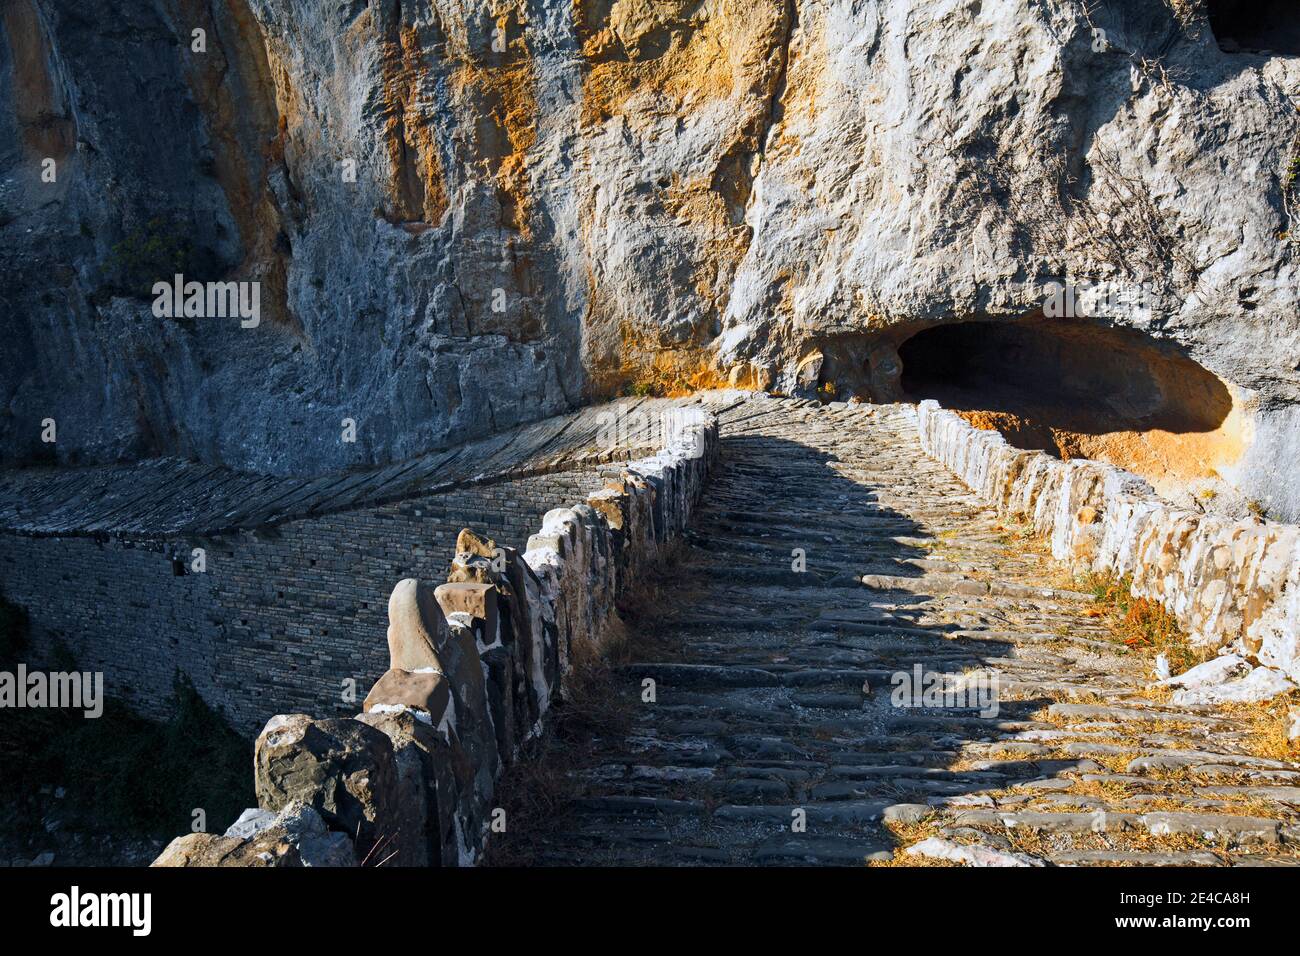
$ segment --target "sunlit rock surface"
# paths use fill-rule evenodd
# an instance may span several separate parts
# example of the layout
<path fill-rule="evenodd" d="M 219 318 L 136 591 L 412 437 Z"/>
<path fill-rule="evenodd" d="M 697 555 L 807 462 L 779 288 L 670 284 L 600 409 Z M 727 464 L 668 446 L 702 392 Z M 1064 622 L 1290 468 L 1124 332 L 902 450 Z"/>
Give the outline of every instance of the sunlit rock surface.
<path fill-rule="evenodd" d="M 1300 59 L 1221 47 L 1204 18 L 1177 21 L 1162 0 L 1084 5 L 956 0 L 562 0 L 311 2 L 307 0 L 127 0 L 106 12 L 73 0 L 12 0 L 0 16 L 0 439 L 7 459 L 111 460 L 165 454 L 280 474 L 311 474 L 404 457 L 546 415 L 629 386 L 665 390 L 720 382 L 886 399 L 898 376 L 897 345 L 923 327 L 952 320 L 1021 318 L 1042 306 L 1044 283 L 1092 280 L 1151 284 L 1152 305 L 1112 317 L 1177 346 L 1240 393 L 1248 445 L 1227 475 L 1285 518 L 1300 500 L 1276 461 L 1299 441 L 1300 338 L 1287 176 L 1300 121 L 1288 92 L 1300 82 Z M 149 290 L 179 267 L 192 279 L 260 281 L 261 322 L 253 329 L 226 318 L 155 319 Z M 39 441 L 44 418 L 58 421 L 58 443 Z M 55 159 L 57 182 L 42 182 L 42 159 Z M 345 418 L 356 422 L 357 442 L 340 441 Z M 194 29 L 205 30 L 205 52 L 192 51 Z"/>

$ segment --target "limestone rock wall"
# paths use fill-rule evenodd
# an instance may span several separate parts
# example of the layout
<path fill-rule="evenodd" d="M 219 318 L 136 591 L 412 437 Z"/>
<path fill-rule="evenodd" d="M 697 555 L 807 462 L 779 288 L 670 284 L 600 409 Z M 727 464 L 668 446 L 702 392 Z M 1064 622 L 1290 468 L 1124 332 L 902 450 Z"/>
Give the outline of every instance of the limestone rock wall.
<path fill-rule="evenodd" d="M 1013 448 L 996 431 L 980 430 L 931 400 L 918 406 L 919 433 L 925 451 L 949 467 L 979 495 L 1005 513 L 1025 518 L 1050 541 L 1053 557 L 1078 567 L 1132 576 L 1132 594 L 1157 600 L 1177 618 L 1194 643 L 1234 653 L 1300 682 L 1300 527 L 1261 520 L 1229 521 L 1176 508 L 1158 497 L 1143 479 L 1109 465 L 1082 460 L 1059 461 L 1044 454 Z"/>
<path fill-rule="evenodd" d="M 705 410 L 684 407 L 673 417 L 660 454 L 630 464 L 619 477 L 581 503 L 549 511 L 524 552 L 496 547 L 466 529 L 459 537 L 448 581 L 438 585 L 411 578 L 397 583 L 388 605 L 389 670 L 372 686 L 357 719 L 317 719 L 301 713 L 271 717 L 257 739 L 255 767 L 259 808 L 249 810 L 225 835 L 193 834 L 173 840 L 154 865 L 473 865 L 485 847 L 496 780 L 504 768 L 520 757 L 520 746 L 543 730 L 548 710 L 564 696 L 565 678 L 581 658 L 599 654 L 617 616 L 616 599 L 685 527 L 719 450 L 716 420 Z"/>
<path fill-rule="evenodd" d="M 822 379 L 868 385 L 887 401 L 899 370 L 894 345 L 916 329 L 946 321 L 1024 317 L 1044 305 L 1043 283 L 1103 280 L 1151 285 L 1151 310 L 1123 309 L 1112 320 L 1179 344 L 1201 365 L 1272 402 L 1300 399 L 1296 368 L 1300 326 L 1280 315 L 1293 309 L 1297 258 L 1288 238 L 1287 172 L 1299 126 L 1294 101 L 1300 58 L 1221 50 L 1200 3 L 1142 0 L 965 2 L 961 0 L 815 0 L 799 3 L 784 86 L 745 220 L 754 233 L 736 273 L 719 343 L 726 356 L 770 366 L 786 389 L 797 386 L 797 354 L 823 353 Z"/>
<path fill-rule="evenodd" d="M 0 21 L 0 450 L 13 459 L 103 460 L 172 454 L 260 473 L 311 475 L 360 464 L 339 458 L 339 420 L 355 419 L 369 463 L 391 461 L 557 411 L 644 377 L 806 390 L 829 384 L 887 399 L 898 378 L 897 342 L 920 327 L 953 320 L 1020 318 L 1042 306 L 1044 282 L 1096 279 L 1156 284 L 1153 309 L 1113 318 L 1173 344 L 1250 395 L 1258 450 L 1232 477 L 1279 514 L 1300 510 L 1294 476 L 1273 462 L 1300 441 L 1296 248 L 1290 235 L 1300 58 L 1220 48 L 1199 3 L 1155 0 L 531 0 L 322 3 L 318 0 L 123 0 L 106 11 L 78 0 L 10 0 Z M 252 330 L 218 320 L 154 320 L 140 282 L 180 261 L 198 277 L 261 280 L 265 319 Z M 39 443 L 43 418 L 59 421 L 58 444 Z M 58 161 L 57 182 L 40 181 L 45 158 Z M 206 30 L 206 53 L 192 51 L 193 30 Z"/>

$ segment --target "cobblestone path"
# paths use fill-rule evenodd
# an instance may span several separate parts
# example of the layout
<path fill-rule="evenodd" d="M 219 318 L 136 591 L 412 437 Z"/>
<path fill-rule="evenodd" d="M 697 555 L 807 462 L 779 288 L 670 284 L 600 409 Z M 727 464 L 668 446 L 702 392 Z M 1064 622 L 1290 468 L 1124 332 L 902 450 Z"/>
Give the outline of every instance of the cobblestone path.
<path fill-rule="evenodd" d="M 1059 588 L 1069 577 L 919 449 L 911 407 L 812 403 L 759 397 L 723 414 L 723 455 L 683 557 L 656 609 L 636 626 L 653 629 L 672 653 L 619 668 L 632 704 L 631 730 L 598 738 L 577 796 L 538 839 L 534 862 L 559 865 L 844 864 L 956 861 L 1037 864 L 1300 864 L 1300 766 L 1260 757 L 1248 718 L 1172 707 L 1147 690 L 1151 661 L 1124 649 L 1090 610 L 1093 596 Z M 974 706 L 898 707 L 894 675 L 941 672 L 972 690 L 993 670 L 1001 676 L 996 717 L 977 699 L 950 701 Z M 655 681 L 655 702 L 639 700 L 644 678 Z M 801 548 L 806 571 L 793 569 Z"/>

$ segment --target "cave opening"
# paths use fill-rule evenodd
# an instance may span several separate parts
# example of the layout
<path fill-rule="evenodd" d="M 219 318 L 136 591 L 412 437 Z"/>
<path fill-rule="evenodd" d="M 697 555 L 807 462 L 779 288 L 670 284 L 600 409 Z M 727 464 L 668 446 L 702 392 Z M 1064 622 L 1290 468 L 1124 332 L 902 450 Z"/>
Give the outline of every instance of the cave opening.
<path fill-rule="evenodd" d="M 1289 55 L 1300 55 L 1300 4 L 1293 0 L 1209 0 L 1208 7 L 1209 22 L 1215 38 L 1223 52 L 1267 52 Z"/>
<path fill-rule="evenodd" d="M 1057 457 L 1101 459 L 1142 474 L 1154 483 L 1185 482 L 1213 475 L 1218 466 L 1235 461 L 1241 452 L 1240 418 L 1228 387 L 1211 372 L 1169 346 L 1136 331 L 1079 321 L 1037 317 L 1013 322 L 965 321 L 923 329 L 900 345 L 901 388 L 909 400 L 934 399 L 979 427 L 998 430 L 1016 447 L 1045 451 Z"/>

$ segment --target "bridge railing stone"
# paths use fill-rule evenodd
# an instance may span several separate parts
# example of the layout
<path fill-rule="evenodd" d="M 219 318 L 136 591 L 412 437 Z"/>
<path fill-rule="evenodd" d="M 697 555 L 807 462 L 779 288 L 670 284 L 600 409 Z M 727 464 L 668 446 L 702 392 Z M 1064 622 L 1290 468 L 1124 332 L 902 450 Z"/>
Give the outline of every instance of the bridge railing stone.
<path fill-rule="evenodd" d="M 1229 520 L 1178 508 L 1158 496 L 1144 479 L 1111 465 L 1085 460 L 1060 461 L 1043 453 L 1013 448 L 995 431 L 977 429 L 956 414 L 927 399 L 917 409 L 922 448 L 1003 513 L 1028 520 L 1050 543 L 1054 558 L 1084 569 L 1132 576 L 1132 595 L 1157 600 L 1178 620 L 1195 646 L 1233 649 L 1300 684 L 1300 528 L 1265 520 Z"/>
<path fill-rule="evenodd" d="M 657 559 L 662 548 L 686 528 L 719 450 L 717 420 L 706 409 L 680 408 L 669 438 L 657 454 L 631 463 L 589 500 L 549 511 L 523 551 L 498 547 L 467 530 L 460 534 L 447 582 L 435 586 L 412 578 L 398 582 L 388 602 L 390 669 L 373 685 L 357 718 L 318 719 L 301 713 L 272 716 L 256 741 L 255 772 L 259 808 L 249 810 L 223 835 L 196 833 L 174 839 L 155 862 L 154 866 L 474 865 L 482 855 L 493 822 L 495 788 L 503 770 L 520 758 L 525 743 L 545 730 L 548 711 L 562 698 L 576 659 L 603 652 L 617 618 L 617 601 Z"/>

